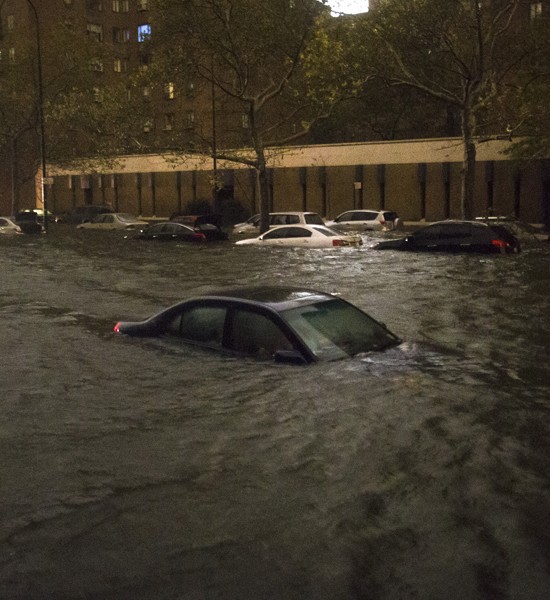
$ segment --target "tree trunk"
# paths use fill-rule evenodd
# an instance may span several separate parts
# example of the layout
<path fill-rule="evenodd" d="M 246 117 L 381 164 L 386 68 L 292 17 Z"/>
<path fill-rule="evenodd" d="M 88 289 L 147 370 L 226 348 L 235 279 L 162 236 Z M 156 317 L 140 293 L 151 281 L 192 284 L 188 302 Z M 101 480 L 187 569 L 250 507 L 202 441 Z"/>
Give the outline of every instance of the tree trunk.
<path fill-rule="evenodd" d="M 262 156 L 258 156 L 257 174 L 260 199 L 260 235 L 269 230 L 269 183 L 265 158 L 262 152 Z"/>
<path fill-rule="evenodd" d="M 461 175 L 461 219 L 470 219 L 473 217 L 472 212 L 472 208 L 474 204 L 475 182 L 476 158 L 476 146 L 474 138 L 475 128 L 475 117 L 469 108 L 464 108 L 462 116 L 463 160 Z"/>

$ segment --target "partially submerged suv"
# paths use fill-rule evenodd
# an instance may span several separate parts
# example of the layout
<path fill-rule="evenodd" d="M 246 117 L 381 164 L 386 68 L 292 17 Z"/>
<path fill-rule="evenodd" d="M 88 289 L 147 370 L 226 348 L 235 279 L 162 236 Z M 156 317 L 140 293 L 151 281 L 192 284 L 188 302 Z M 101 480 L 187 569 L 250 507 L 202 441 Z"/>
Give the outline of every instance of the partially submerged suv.
<path fill-rule="evenodd" d="M 337 230 L 344 231 L 349 231 L 390 230 L 397 229 L 400 225 L 400 221 L 396 212 L 388 210 L 377 210 L 359 209 L 344 212 L 339 215 L 332 221 L 327 221 L 326 225 Z"/>
<path fill-rule="evenodd" d="M 270 221 L 270 227 L 282 225 L 292 225 L 296 224 L 307 225 L 325 225 L 323 220 L 316 212 L 291 212 L 277 212 L 269 213 Z M 233 229 L 233 234 L 253 234 L 259 232 L 260 224 L 260 214 L 255 214 L 245 222 L 236 224 Z"/>

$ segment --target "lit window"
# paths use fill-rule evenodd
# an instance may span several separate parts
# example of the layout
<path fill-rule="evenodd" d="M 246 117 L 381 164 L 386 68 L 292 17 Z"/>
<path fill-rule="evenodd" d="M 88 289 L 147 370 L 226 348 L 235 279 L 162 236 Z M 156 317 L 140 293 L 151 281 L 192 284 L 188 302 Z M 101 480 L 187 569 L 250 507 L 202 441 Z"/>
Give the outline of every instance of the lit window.
<path fill-rule="evenodd" d="M 87 34 L 93 39 L 99 42 L 103 42 L 103 30 L 102 25 L 91 23 L 87 23 Z"/>
<path fill-rule="evenodd" d="M 152 120 L 149 119 L 145 121 L 143 127 L 143 131 L 146 133 L 150 132 L 152 130 L 153 124 Z"/>
<path fill-rule="evenodd" d="M 142 89 L 142 95 L 145 100 L 150 100 L 151 98 L 151 88 L 148 86 L 143 86 Z"/>
<path fill-rule="evenodd" d="M 165 84 L 164 89 L 164 98 L 167 100 L 173 100 L 175 97 L 175 87 L 173 82 L 169 82 Z"/>
<path fill-rule="evenodd" d="M 10 47 L 8 51 L 8 59 L 11 64 L 14 64 L 15 62 L 15 49 L 14 47 Z"/>
<path fill-rule="evenodd" d="M 138 42 L 143 42 L 149 40 L 151 36 L 151 28 L 150 24 L 145 24 L 138 26 Z"/>
<path fill-rule="evenodd" d="M 243 129 L 248 129 L 249 127 L 249 115 L 245 113 L 244 112 L 241 116 L 241 125 Z"/>
<path fill-rule="evenodd" d="M 124 13 L 129 12 L 129 1 L 127 0 L 112 0 L 112 11 L 118 13 Z"/>
<path fill-rule="evenodd" d="M 140 11 L 147 10 L 148 8 L 148 0 L 138 0 L 137 10 Z"/>
<path fill-rule="evenodd" d="M 8 31 L 13 31 L 15 27 L 15 18 L 13 14 L 11 14 L 7 16 L 7 21 L 6 19 L 7 27 Z"/>
<path fill-rule="evenodd" d="M 103 102 L 104 98 L 104 94 L 102 89 L 94 86 L 93 91 L 93 98 L 94 102 L 98 102 L 99 103 Z"/>
<path fill-rule="evenodd" d="M 531 2 L 530 7 L 530 16 L 531 20 L 533 20 L 541 16 L 542 14 L 542 2 L 538 1 L 540 2 Z"/>
<path fill-rule="evenodd" d="M 128 68 L 128 63 L 127 59 L 119 58 L 115 58 L 114 61 L 114 71 L 119 73 L 126 72 L 127 72 Z"/>

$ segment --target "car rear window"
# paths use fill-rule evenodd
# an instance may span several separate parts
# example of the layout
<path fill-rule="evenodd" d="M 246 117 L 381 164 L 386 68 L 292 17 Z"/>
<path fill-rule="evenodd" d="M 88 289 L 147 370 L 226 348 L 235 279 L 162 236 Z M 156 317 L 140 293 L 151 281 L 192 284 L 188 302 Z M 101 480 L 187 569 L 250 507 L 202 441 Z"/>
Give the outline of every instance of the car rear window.
<path fill-rule="evenodd" d="M 324 225 L 324 223 L 322 219 L 318 214 L 314 213 L 310 213 L 305 215 L 305 220 L 306 224 L 315 225 Z"/>

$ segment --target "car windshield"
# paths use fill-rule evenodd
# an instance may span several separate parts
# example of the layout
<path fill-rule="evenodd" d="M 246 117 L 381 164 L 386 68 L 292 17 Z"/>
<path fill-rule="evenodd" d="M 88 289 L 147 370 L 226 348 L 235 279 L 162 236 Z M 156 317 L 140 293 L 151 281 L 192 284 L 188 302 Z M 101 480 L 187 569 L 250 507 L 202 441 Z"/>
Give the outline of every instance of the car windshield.
<path fill-rule="evenodd" d="M 281 314 L 287 323 L 296 331 L 316 357 L 325 360 L 334 360 L 347 357 L 374 350 L 380 350 L 390 346 L 399 344 L 400 340 L 383 326 L 363 312 L 346 302 L 335 298 L 324 302 L 286 310 Z"/>

